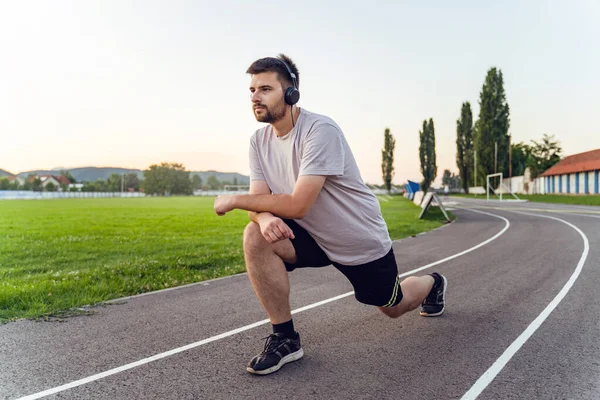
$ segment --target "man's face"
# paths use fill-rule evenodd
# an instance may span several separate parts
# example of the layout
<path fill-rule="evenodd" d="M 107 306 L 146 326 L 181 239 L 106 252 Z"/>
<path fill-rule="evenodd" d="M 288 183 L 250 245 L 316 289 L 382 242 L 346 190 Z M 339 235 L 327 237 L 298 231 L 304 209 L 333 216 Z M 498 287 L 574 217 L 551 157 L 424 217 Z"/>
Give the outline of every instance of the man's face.
<path fill-rule="evenodd" d="M 272 124 L 277 122 L 285 116 L 286 108 L 282 86 L 277 77 L 277 72 L 265 72 L 252 75 L 250 86 L 251 98 L 253 110 L 256 120 L 260 122 L 264 122 Z"/>

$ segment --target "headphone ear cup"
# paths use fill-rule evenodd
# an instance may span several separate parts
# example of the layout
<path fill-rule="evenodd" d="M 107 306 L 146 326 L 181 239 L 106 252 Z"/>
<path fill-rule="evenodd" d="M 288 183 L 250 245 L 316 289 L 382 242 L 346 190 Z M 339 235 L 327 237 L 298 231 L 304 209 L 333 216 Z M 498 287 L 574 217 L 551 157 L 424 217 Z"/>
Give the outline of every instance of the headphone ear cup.
<path fill-rule="evenodd" d="M 291 86 L 287 88 L 287 89 L 284 96 L 284 99 L 287 104 L 292 105 L 296 104 L 299 100 L 300 96 L 300 92 L 294 87 Z"/>

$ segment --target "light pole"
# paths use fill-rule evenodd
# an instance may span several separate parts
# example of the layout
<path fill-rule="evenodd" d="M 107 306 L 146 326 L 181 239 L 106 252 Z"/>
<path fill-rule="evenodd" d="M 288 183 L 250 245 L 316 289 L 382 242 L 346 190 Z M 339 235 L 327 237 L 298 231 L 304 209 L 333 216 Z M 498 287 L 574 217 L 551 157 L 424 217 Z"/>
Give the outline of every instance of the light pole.
<path fill-rule="evenodd" d="M 477 186 L 477 152 L 478 151 L 474 150 L 474 186 Z"/>

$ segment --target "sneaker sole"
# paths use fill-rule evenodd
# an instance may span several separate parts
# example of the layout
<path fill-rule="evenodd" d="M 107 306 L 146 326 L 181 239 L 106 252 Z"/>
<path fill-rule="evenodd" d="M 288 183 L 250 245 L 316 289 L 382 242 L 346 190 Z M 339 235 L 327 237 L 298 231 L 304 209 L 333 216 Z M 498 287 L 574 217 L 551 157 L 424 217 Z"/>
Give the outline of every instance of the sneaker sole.
<path fill-rule="evenodd" d="M 420 315 L 426 317 L 435 317 L 440 315 L 444 312 L 445 308 L 446 296 L 446 291 L 448 286 L 446 277 L 445 276 L 440 274 L 440 275 L 443 279 L 444 289 L 443 291 L 444 305 L 442 308 L 442 310 L 436 313 L 425 313 L 422 311 L 420 311 Z"/>
<path fill-rule="evenodd" d="M 270 374 L 277 371 L 284 365 L 291 362 L 296 361 L 302 358 L 304 354 L 303 349 L 301 349 L 293 353 L 289 354 L 281 359 L 279 363 L 267 369 L 263 370 L 255 370 L 251 367 L 247 367 L 247 372 L 258 375 L 265 375 Z"/>

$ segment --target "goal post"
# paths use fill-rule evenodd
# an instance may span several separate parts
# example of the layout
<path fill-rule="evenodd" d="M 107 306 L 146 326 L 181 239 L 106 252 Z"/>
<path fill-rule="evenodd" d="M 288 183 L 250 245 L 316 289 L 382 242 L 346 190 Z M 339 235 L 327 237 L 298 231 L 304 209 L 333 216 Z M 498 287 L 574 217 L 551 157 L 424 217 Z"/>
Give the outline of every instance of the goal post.
<path fill-rule="evenodd" d="M 493 188 L 494 187 L 490 187 L 490 178 L 492 178 L 498 176 L 500 177 L 500 186 L 498 187 L 502 187 L 502 180 L 503 174 L 501 173 L 497 173 L 493 174 L 488 174 L 486 178 L 486 193 L 487 199 L 489 202 L 489 197 L 490 189 L 496 194 Z M 502 191 L 500 191 L 500 200 L 502 200 Z"/>
<path fill-rule="evenodd" d="M 488 202 L 489 200 L 490 189 L 492 191 L 494 195 L 497 195 L 496 190 L 494 190 L 493 186 L 494 185 L 490 186 L 490 178 L 493 178 L 499 176 L 500 178 L 500 183 L 498 187 L 499 194 L 499 198 L 502 202 L 502 196 L 504 191 L 507 190 L 516 200 L 520 200 L 518 196 L 517 195 L 513 193 L 511 189 L 508 189 L 503 186 L 503 174 L 501 173 L 493 173 L 495 174 L 490 174 L 486 176 L 486 192 Z"/>

